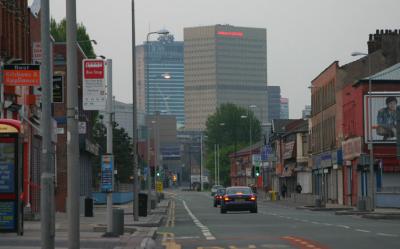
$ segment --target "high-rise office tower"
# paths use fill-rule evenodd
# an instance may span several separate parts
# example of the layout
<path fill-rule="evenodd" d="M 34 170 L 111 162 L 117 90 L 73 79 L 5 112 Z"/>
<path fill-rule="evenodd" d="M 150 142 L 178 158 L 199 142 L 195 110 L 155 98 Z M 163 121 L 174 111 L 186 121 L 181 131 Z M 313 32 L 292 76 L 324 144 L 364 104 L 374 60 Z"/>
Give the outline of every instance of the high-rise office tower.
<path fill-rule="evenodd" d="M 268 99 L 268 121 L 270 122 L 274 119 L 280 119 L 281 107 L 281 91 L 280 86 L 269 86 L 267 87 Z"/>
<path fill-rule="evenodd" d="M 212 26 L 184 28 L 184 37 L 185 47 L 184 51 L 185 91 L 185 130 L 204 131 L 207 117 L 213 114 L 220 105 L 229 102 L 247 108 L 252 104 L 258 107 L 252 109 L 259 120 L 267 122 L 267 62 L 266 39 L 266 29 L 258 28 L 237 27 L 229 25 L 216 25 Z"/>
<path fill-rule="evenodd" d="M 280 99 L 281 107 L 281 111 L 280 118 L 283 119 L 289 119 L 289 99 L 287 98 L 282 98 Z"/>
<path fill-rule="evenodd" d="M 176 116 L 177 123 L 177 127 L 183 127 L 184 123 L 184 80 L 183 57 L 183 42 L 175 41 L 173 35 L 160 35 L 156 41 L 150 41 L 136 47 L 137 81 L 137 91 L 138 113 L 146 113 L 151 115 L 158 111 L 161 115 L 166 114 Z"/>

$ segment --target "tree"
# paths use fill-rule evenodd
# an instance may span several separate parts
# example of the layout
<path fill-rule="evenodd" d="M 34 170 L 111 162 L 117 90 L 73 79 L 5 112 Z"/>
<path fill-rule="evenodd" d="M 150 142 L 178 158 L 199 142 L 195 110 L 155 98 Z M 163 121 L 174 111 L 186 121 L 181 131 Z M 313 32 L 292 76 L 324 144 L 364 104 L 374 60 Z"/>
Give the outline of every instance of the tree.
<path fill-rule="evenodd" d="M 252 140 L 255 142 L 259 141 L 261 137 L 261 128 L 260 121 L 255 116 L 253 112 L 249 109 L 242 108 L 231 103 L 227 103 L 220 106 L 214 114 L 209 117 L 206 123 L 206 132 L 207 138 L 206 143 L 207 159 L 206 166 L 210 171 L 213 176 L 214 174 L 214 144 L 220 144 L 220 176 L 226 184 L 229 183 L 229 177 L 230 167 L 229 154 L 239 150 L 245 146 L 249 146 L 250 138 L 250 118 L 251 120 L 251 132 Z"/>
<path fill-rule="evenodd" d="M 114 164 L 114 168 L 118 171 L 117 178 L 118 182 L 128 183 L 132 174 L 132 143 L 131 139 L 123 127 L 120 128 L 116 122 L 113 122 L 113 144 Z M 92 135 L 95 142 L 99 144 L 100 148 L 100 155 L 106 154 L 107 149 L 107 140 L 106 142 L 107 133 L 106 128 L 102 121 L 103 117 L 99 114 L 94 124 Z M 94 158 L 94 176 L 98 175 L 101 171 L 101 166 L 100 157 Z"/>
<path fill-rule="evenodd" d="M 85 54 L 88 58 L 94 58 L 96 55 L 93 48 L 90 37 L 87 32 L 85 26 L 81 23 L 77 25 L 77 39 L 80 46 Z M 52 36 L 56 42 L 66 42 L 66 18 L 62 19 L 58 24 L 55 19 L 51 18 L 50 27 L 50 32 Z"/>

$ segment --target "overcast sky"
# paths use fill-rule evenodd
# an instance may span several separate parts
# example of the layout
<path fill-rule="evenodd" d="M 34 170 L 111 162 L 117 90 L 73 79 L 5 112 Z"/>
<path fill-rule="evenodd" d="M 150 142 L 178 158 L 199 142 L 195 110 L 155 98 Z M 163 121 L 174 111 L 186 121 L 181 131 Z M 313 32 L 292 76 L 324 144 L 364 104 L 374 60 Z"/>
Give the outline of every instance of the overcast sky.
<path fill-rule="evenodd" d="M 350 55 L 353 51 L 366 52 L 368 35 L 378 29 L 400 29 L 400 0 L 135 0 L 136 14 L 136 44 L 142 44 L 148 32 L 165 28 L 175 35 L 176 40 L 183 40 L 183 28 L 188 27 L 219 24 L 230 24 L 236 26 L 267 28 L 268 85 L 281 85 L 282 96 L 290 98 L 290 118 L 299 118 L 305 105 L 310 103 L 310 93 L 307 87 L 313 79 L 332 62 L 336 59 L 342 65 L 354 60 Z M 77 0 L 77 20 L 85 25 L 90 36 L 99 43 L 95 48 L 96 53 L 113 59 L 113 72 L 114 94 L 119 101 L 132 102 L 131 87 L 131 0 Z M 50 2 L 52 15 L 57 21 L 65 16 L 65 1 L 55 0 Z"/>

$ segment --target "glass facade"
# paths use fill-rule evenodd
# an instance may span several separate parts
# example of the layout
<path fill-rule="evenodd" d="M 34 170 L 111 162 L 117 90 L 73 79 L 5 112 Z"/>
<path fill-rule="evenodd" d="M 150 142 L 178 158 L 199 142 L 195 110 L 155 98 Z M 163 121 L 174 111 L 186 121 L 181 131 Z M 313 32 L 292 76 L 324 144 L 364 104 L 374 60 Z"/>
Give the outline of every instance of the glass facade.
<path fill-rule="evenodd" d="M 157 41 L 153 41 L 143 45 L 144 58 L 144 77 L 145 109 L 146 113 L 151 115 L 158 111 L 162 114 L 172 115 L 176 116 L 177 124 L 177 128 L 184 126 L 184 76 L 183 53 L 183 42 L 177 42 L 173 40 L 173 36 L 169 35 L 162 35 Z"/>

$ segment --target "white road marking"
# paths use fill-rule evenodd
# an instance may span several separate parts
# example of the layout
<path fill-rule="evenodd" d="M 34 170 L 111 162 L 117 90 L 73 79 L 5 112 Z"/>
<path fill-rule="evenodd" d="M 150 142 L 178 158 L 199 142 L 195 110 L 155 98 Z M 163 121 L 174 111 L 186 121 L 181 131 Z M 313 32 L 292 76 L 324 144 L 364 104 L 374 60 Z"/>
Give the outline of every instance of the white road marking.
<path fill-rule="evenodd" d="M 350 227 L 345 225 L 337 225 L 337 227 L 345 228 L 346 229 L 350 229 Z"/>
<path fill-rule="evenodd" d="M 313 224 L 317 224 L 317 225 L 321 223 L 317 222 L 310 222 Z"/>
<path fill-rule="evenodd" d="M 322 223 L 323 225 L 328 226 L 332 226 L 334 224 L 326 223 Z"/>
<path fill-rule="evenodd" d="M 366 233 L 370 233 L 371 231 L 359 229 L 354 230 L 357 231 Z"/>
<path fill-rule="evenodd" d="M 184 206 L 189 215 L 192 219 L 196 226 L 200 228 L 202 232 L 206 239 L 207 240 L 214 240 L 216 239 L 211 233 L 208 228 L 201 223 L 191 211 L 188 207 L 185 201 L 183 199 L 182 201 Z"/>
<path fill-rule="evenodd" d="M 393 234 L 381 233 L 377 233 L 377 235 L 389 237 L 398 237 L 398 235 Z"/>

